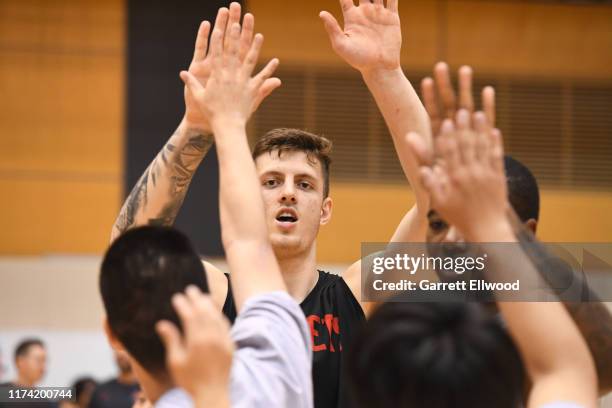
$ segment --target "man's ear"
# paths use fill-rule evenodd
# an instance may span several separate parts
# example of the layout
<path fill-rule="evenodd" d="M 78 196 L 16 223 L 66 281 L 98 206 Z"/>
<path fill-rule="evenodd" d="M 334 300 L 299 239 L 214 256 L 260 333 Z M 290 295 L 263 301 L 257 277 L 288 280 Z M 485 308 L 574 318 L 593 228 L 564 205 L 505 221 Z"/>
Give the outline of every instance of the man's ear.
<path fill-rule="evenodd" d="M 106 317 L 104 317 L 103 321 L 103 325 L 105 333 L 109 342 L 109 343 L 114 350 L 120 351 L 124 351 L 126 349 L 113 332 Z"/>
<path fill-rule="evenodd" d="M 537 226 L 538 221 L 530 217 L 525 223 L 526 228 L 530 230 L 534 235 L 536 234 Z"/>
<path fill-rule="evenodd" d="M 321 211 L 320 225 L 326 225 L 331 219 L 333 203 L 332 198 L 328 197 L 323 200 Z"/>

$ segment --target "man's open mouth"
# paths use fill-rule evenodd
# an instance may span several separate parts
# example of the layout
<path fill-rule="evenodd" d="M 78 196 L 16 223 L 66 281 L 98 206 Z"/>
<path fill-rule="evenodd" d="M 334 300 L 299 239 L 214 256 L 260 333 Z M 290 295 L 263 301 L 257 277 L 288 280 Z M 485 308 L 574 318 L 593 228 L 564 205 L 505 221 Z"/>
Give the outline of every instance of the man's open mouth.
<path fill-rule="evenodd" d="M 291 209 L 283 209 L 278 212 L 276 218 L 277 221 L 285 223 L 285 222 L 290 223 L 294 223 L 298 221 L 298 219 L 297 215 L 295 211 Z"/>

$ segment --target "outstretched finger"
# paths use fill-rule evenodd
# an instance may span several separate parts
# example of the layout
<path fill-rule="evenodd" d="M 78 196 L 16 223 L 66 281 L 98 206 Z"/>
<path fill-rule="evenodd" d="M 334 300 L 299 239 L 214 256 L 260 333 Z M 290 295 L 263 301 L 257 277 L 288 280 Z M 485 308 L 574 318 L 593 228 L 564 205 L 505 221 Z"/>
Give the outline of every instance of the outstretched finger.
<path fill-rule="evenodd" d="M 190 301 L 183 293 L 178 293 L 173 296 L 171 301 L 174 308 L 179 317 L 182 324 L 183 330 L 185 337 L 189 337 L 190 333 L 193 329 L 193 325 L 195 317 L 193 307 Z"/>
<path fill-rule="evenodd" d="M 495 128 L 490 131 L 490 144 L 489 142 L 491 166 L 497 171 L 500 172 L 505 172 L 504 165 L 504 157 L 503 140 L 502 135 L 500 129 Z"/>
<path fill-rule="evenodd" d="M 476 139 L 474 134 L 471 130 L 471 115 L 466 109 L 461 109 L 457 112 L 456 119 L 457 132 L 455 138 L 458 143 L 459 149 L 458 147 L 459 155 L 463 163 L 469 165 L 474 161 L 475 153 L 475 147 Z"/>
<path fill-rule="evenodd" d="M 155 325 L 155 329 L 166 349 L 166 358 L 167 362 L 180 360 L 184 355 L 184 343 L 178 328 L 171 322 L 166 320 L 162 320 Z"/>
<path fill-rule="evenodd" d="M 398 10 L 398 0 L 387 0 L 387 7 L 390 11 L 397 12 Z"/>
<path fill-rule="evenodd" d="M 281 79 L 274 77 L 266 79 L 260 87 L 255 98 L 253 105 L 253 112 L 257 110 L 262 102 L 266 98 L 276 89 L 281 86 Z"/>
<path fill-rule="evenodd" d="M 320 11 L 319 16 L 323 21 L 325 29 L 332 43 L 332 45 L 336 44 L 341 40 L 343 36 L 343 32 L 339 25 L 339 24 L 335 17 L 330 13 L 326 11 Z"/>
<path fill-rule="evenodd" d="M 451 119 L 445 119 L 442 124 L 441 128 L 440 135 L 435 141 L 436 149 L 440 157 L 446 165 L 451 173 L 460 166 L 460 157 L 457 146 L 457 132 L 455 130 L 453 123 Z"/>
<path fill-rule="evenodd" d="M 198 32 L 196 40 L 194 53 L 192 63 L 198 62 L 203 60 L 206 56 L 208 44 L 208 38 L 210 31 L 210 22 L 206 21 L 203 21 L 200 26 Z"/>
<path fill-rule="evenodd" d="M 483 110 L 486 116 L 488 124 L 491 128 L 495 128 L 496 124 L 496 116 L 495 112 L 496 108 L 496 103 L 495 92 L 494 87 L 488 86 L 483 89 L 482 94 L 482 104 Z"/>
<path fill-rule="evenodd" d="M 240 50 L 239 54 L 241 62 L 242 60 L 243 62 L 251 46 L 253 40 L 254 24 L 254 16 L 250 13 L 246 13 L 243 19 L 242 28 L 240 38 Z"/>
<path fill-rule="evenodd" d="M 213 67 L 218 67 L 221 63 L 223 52 L 223 45 L 224 29 L 218 28 L 215 26 L 212 33 L 210 41 L 209 50 L 210 48 L 209 54 Z"/>
<path fill-rule="evenodd" d="M 229 16 L 225 31 L 224 36 L 223 48 L 226 49 L 229 45 L 230 36 L 232 27 L 235 23 L 240 24 L 241 7 L 240 3 L 236 2 L 232 2 L 229 7 Z"/>
<path fill-rule="evenodd" d="M 458 80 L 459 84 L 459 109 L 465 109 L 470 113 L 474 111 L 474 104 L 472 92 L 472 84 L 473 72 L 471 67 L 467 66 L 462 66 L 459 70 Z"/>
<path fill-rule="evenodd" d="M 434 77 L 435 81 L 441 101 L 445 118 L 453 118 L 456 111 L 456 97 L 452 85 L 448 65 L 443 62 L 439 62 L 434 68 Z"/>
<path fill-rule="evenodd" d="M 230 30 L 228 43 L 224 53 L 224 55 L 228 60 L 230 66 L 235 67 L 239 64 L 239 49 L 240 29 L 240 25 L 237 23 L 233 23 Z"/>
<path fill-rule="evenodd" d="M 460 130 L 465 130 L 469 129 L 471 125 L 471 121 L 470 114 L 467 110 L 463 109 L 460 109 L 457 113 L 455 117 L 455 121 L 457 129 Z"/>
<path fill-rule="evenodd" d="M 255 87 L 258 88 L 263 84 L 266 79 L 270 78 L 278 66 L 280 61 L 276 58 L 271 59 L 263 69 L 253 78 L 255 82 L 254 83 Z"/>
<path fill-rule="evenodd" d="M 490 137 L 488 133 L 487 123 L 485 114 L 481 111 L 479 111 L 475 113 L 474 112 L 472 120 L 475 132 L 476 141 L 475 152 L 475 156 L 478 161 L 482 162 L 489 159 L 487 157 L 489 149 Z M 486 164 L 489 165 L 488 161 Z"/>
<path fill-rule="evenodd" d="M 229 10 L 225 7 L 221 7 L 218 11 L 213 29 L 213 36 L 216 31 L 220 31 L 221 35 L 220 38 L 222 42 L 226 29 L 229 17 Z M 213 47 L 212 37 L 210 47 L 212 52 Z M 223 49 L 222 43 L 220 49 Z"/>
<path fill-rule="evenodd" d="M 263 43 L 263 34 L 257 33 L 254 38 L 249 50 L 244 60 L 243 68 L 247 77 L 250 77 L 257 63 L 259 56 L 260 51 Z"/>
<path fill-rule="evenodd" d="M 435 137 L 438 134 L 441 120 L 437 101 L 433 78 L 427 77 L 421 81 L 421 92 L 425 108 L 430 118 L 432 130 Z"/>
<path fill-rule="evenodd" d="M 421 183 L 425 189 L 430 195 L 432 200 L 433 205 L 443 200 L 443 195 L 442 180 L 437 176 L 436 172 L 431 167 L 424 166 L 419 169 L 419 173 L 421 181 Z"/>

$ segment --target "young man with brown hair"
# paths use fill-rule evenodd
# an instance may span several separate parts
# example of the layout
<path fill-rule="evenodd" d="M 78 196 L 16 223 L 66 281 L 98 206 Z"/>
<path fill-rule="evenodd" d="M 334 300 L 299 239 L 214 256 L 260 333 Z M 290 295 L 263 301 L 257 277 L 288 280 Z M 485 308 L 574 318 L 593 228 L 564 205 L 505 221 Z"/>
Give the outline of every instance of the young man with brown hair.
<path fill-rule="evenodd" d="M 328 223 L 332 213 L 332 200 L 329 196 L 329 155 L 330 143 L 325 138 L 295 129 L 273 130 L 258 143 L 254 156 L 264 201 L 266 221 L 271 242 L 289 293 L 301 306 L 309 324 L 314 354 L 313 371 L 315 407 L 336 407 L 339 400 L 341 355 L 354 330 L 364 319 L 364 306 L 358 300 L 360 289 L 360 272 L 357 267 L 342 277 L 317 270 L 315 241 L 319 227 Z M 211 126 L 201 113 L 191 92 L 186 88 L 185 92 L 186 114 L 178 129 L 145 172 L 126 201 L 113 228 L 112 239 L 129 228 L 139 225 L 154 224 L 171 225 L 179 210 L 194 172 L 212 143 Z M 204 87 L 213 69 L 207 49 L 207 41 L 210 25 L 205 21 L 199 30 L 194 57 L 189 71 Z M 227 279 L 220 270 L 205 262 L 212 298 L 232 317 L 234 313 L 233 298 Z M 240 20 L 240 4 L 232 3 L 229 9 L 220 9 L 214 27 L 225 31 Z M 254 20 L 253 15 L 245 14 L 241 31 L 240 59 L 244 59 L 251 42 Z M 271 77 L 263 84 L 250 112 L 281 82 Z"/>

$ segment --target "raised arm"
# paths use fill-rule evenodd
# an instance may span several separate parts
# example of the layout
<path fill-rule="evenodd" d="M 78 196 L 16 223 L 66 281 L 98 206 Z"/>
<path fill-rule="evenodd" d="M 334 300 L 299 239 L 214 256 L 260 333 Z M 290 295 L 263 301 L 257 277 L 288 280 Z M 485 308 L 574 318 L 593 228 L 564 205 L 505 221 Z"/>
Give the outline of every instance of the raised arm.
<path fill-rule="evenodd" d="M 222 239 L 231 275 L 234 294 L 239 312 L 247 299 L 256 294 L 286 289 L 269 240 L 260 188 L 254 162 L 251 157 L 246 135 L 246 124 L 253 102 L 266 82 L 272 81 L 276 87 L 280 85 L 280 80 L 270 77 L 278 65 L 278 60 L 272 59 L 256 76 L 252 76 L 263 40 L 261 33 L 256 35 L 244 60 L 239 57 L 240 25 L 234 22 L 226 36 L 227 43 L 223 44 L 224 31 L 216 28 L 212 33 L 210 55 L 213 69 L 205 89 L 193 75 L 185 71 L 181 72 L 181 77 L 194 97 L 203 115 L 209 119 L 215 138 L 219 159 L 220 183 L 220 204 Z"/>
<path fill-rule="evenodd" d="M 212 129 L 208 119 L 201 113 L 191 92 L 185 86 L 185 114 L 177 129 L 144 172 L 123 205 L 112 229 L 111 241 L 126 230 L 135 226 L 151 224 L 160 225 L 172 225 L 183 203 L 194 173 L 213 143 Z M 196 41 L 194 55 L 188 70 L 203 87 L 206 83 L 212 71 L 210 54 L 207 54 L 210 23 L 205 20 L 200 26 Z M 219 10 L 214 27 L 225 32 L 231 24 L 240 21 L 240 4 L 232 3 L 229 10 L 225 7 Z M 239 49 L 239 55 L 243 60 L 251 44 L 254 22 L 252 14 L 245 14 Z M 266 82 L 260 89 L 250 108 L 251 113 L 257 108 L 264 98 L 272 92 L 275 87 L 275 82 Z"/>
<path fill-rule="evenodd" d="M 330 39 L 332 47 L 336 53 L 350 65 L 359 71 L 373 96 L 389 128 L 402 168 L 416 195 L 418 206 L 427 206 L 427 195 L 423 193 L 417 181 L 418 164 L 404 138 L 408 132 L 416 132 L 423 137 L 426 144 L 431 144 L 431 133 L 428 115 L 416 92 L 400 67 L 401 31 L 397 0 L 388 0 L 386 7 L 382 0 L 371 2 L 362 2 L 356 7 L 352 0 L 340 0 L 345 28 L 341 29 L 333 15 L 323 10 L 320 15 Z"/>
<path fill-rule="evenodd" d="M 474 119 L 475 129 L 455 129 L 450 120 L 443 122 L 441 134 L 436 141 L 436 149 L 442 160 L 431 168 L 424 166 L 421 170 L 424 185 L 432 197 L 431 206 L 465 235 L 467 242 L 517 242 L 515 234 L 506 214 L 510 206 L 507 200 L 501 135 L 487 127 L 484 113 L 478 113 Z M 521 354 L 532 383 L 528 407 L 540 407 L 544 404 L 555 402 L 572 402 L 585 407 L 596 407 L 597 378 L 594 363 L 586 343 L 567 311 L 560 302 L 507 302 L 499 301 L 498 306 L 503 315 L 507 326 Z M 506 253 L 503 257 L 491 246 L 486 249 L 489 256 L 485 273 L 491 281 L 506 281 L 513 277 L 532 281 L 543 282 L 533 264 L 517 244 L 511 257 Z"/>

